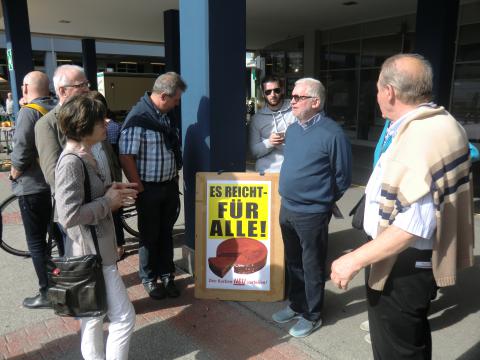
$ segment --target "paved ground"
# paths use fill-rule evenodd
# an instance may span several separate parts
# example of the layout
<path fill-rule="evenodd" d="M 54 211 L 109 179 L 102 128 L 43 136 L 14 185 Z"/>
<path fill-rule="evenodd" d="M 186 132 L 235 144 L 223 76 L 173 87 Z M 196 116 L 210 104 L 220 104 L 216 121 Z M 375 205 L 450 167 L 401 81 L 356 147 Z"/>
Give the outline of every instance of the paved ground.
<path fill-rule="evenodd" d="M 359 324 L 366 319 L 363 274 L 357 276 L 348 291 L 340 291 L 327 282 L 323 326 L 309 337 L 302 339 L 293 339 L 288 334 L 290 324 L 278 325 L 270 320 L 271 314 L 286 305 L 286 302 L 266 303 L 207 300 L 194 299 L 194 277 L 179 270 L 179 283 L 182 293 L 180 298 L 155 301 L 145 295 L 137 275 L 138 259 L 135 242 L 129 242 L 129 256 L 118 264 L 137 314 L 137 322 L 131 345 L 130 359 L 276 359 L 371 359 L 371 348 L 363 339 L 365 333 L 359 329 Z M 0 359 L 80 359 L 78 324 L 72 319 L 56 317 L 50 310 L 29 310 L 21 307 L 22 298 L 33 294 L 37 284 L 30 260 L 18 258 L 0 251 L 0 271 L 2 275 L 0 297 Z M 476 266 L 461 273 L 457 286 L 440 290 L 438 299 L 432 303 L 431 319 L 434 349 L 433 358 L 442 360 L 459 359 L 467 360 L 480 359 L 480 290 L 480 251 L 476 248 Z M 329 263 L 344 252 L 361 244 L 360 234 L 349 226 L 350 218 L 345 220 L 333 220 L 330 227 Z M 345 215 L 363 192 L 361 188 L 351 188 L 340 202 L 340 208 Z M 175 248 L 175 257 L 178 264 L 181 256 L 183 218 L 176 225 Z M 9 192 L 5 173 L 0 173 L 0 199 L 4 198 Z M 356 162 L 356 174 L 366 172 L 369 166 Z M 480 219 L 476 216 L 476 232 L 480 231 Z M 368 159 L 370 155 L 362 154 L 363 159 Z"/>

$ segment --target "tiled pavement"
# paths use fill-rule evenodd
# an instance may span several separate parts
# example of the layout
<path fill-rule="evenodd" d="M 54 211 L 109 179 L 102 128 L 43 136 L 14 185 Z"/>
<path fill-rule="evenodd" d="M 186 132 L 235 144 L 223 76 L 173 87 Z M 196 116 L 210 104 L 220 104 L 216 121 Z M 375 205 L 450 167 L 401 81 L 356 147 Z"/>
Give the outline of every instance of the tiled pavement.
<path fill-rule="evenodd" d="M 147 296 L 138 278 L 138 255 L 134 254 L 118 263 L 131 300 L 136 310 L 136 329 L 133 337 L 130 355 L 130 359 L 165 359 L 170 358 L 223 359 L 310 359 L 311 357 L 299 347 L 283 339 L 281 330 L 257 319 L 255 314 L 246 310 L 236 303 L 223 301 L 195 299 L 193 295 L 194 286 L 192 276 L 185 274 L 178 275 L 178 284 L 183 293 L 178 299 L 153 300 Z M 72 318 L 54 317 L 0 336 L 0 359 L 30 360 L 77 359 L 81 358 L 79 348 L 79 322 Z M 142 337 L 151 334 L 156 337 L 147 336 L 150 340 L 146 346 L 142 346 Z M 162 338 L 165 333 L 169 334 L 168 339 Z M 183 344 L 188 339 L 187 347 Z"/>

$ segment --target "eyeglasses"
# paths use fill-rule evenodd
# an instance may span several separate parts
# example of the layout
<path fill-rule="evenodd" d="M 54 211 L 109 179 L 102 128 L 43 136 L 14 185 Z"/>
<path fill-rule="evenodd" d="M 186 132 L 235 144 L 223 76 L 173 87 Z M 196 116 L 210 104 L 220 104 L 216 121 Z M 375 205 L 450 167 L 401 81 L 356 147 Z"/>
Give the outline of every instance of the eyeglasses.
<path fill-rule="evenodd" d="M 280 94 L 281 90 L 280 88 L 275 88 L 273 89 L 266 90 L 263 92 L 267 95 L 269 95 L 273 92 L 272 91 L 276 94 Z"/>
<path fill-rule="evenodd" d="M 90 83 L 87 81 L 77 84 L 67 85 L 63 85 L 64 89 L 65 88 L 71 87 L 76 89 L 85 88 L 90 88 Z"/>
<path fill-rule="evenodd" d="M 317 98 L 313 96 L 306 96 L 292 95 L 291 100 L 294 102 L 298 102 L 303 101 L 307 99 L 313 98 Z"/>

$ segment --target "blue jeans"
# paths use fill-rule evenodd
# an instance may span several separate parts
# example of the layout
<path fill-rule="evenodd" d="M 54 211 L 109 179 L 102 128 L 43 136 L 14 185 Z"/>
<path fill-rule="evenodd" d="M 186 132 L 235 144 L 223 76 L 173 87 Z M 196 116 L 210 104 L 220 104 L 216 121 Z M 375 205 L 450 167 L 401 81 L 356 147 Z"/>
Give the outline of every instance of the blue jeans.
<path fill-rule="evenodd" d="M 38 280 L 40 292 L 46 292 L 48 285 L 48 280 L 46 266 L 46 260 L 50 255 L 46 239 L 47 231 L 50 220 L 52 208 L 52 204 L 50 192 L 46 191 L 41 193 L 18 196 L 22 219 L 24 226 L 28 248 L 31 254 L 34 267 Z"/>
<path fill-rule="evenodd" d="M 143 283 L 154 281 L 162 276 L 174 274 L 175 271 L 172 233 L 176 218 L 176 212 L 179 199 L 178 186 L 176 180 L 166 182 L 158 183 L 143 183 L 145 189 L 137 198 L 138 227 L 140 232 L 139 263 L 139 275 Z"/>
<path fill-rule="evenodd" d="M 289 210 L 282 205 L 279 219 L 284 245 L 287 268 L 290 282 L 288 296 L 291 303 L 290 307 L 296 312 L 301 313 L 305 319 L 312 321 L 320 320 L 321 311 L 323 306 L 326 272 L 325 265 L 328 247 L 328 224 L 332 213 L 301 213 Z"/>

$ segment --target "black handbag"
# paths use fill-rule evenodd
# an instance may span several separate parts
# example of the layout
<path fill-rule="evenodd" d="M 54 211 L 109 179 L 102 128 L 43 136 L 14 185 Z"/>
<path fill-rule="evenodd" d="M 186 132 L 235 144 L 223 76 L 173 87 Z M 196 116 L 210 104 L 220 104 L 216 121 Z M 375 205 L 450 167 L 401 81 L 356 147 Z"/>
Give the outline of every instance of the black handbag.
<path fill-rule="evenodd" d="M 47 295 L 52 304 L 55 314 L 62 316 L 83 317 L 97 317 L 106 314 L 108 305 L 107 304 L 105 282 L 102 269 L 102 259 L 100 254 L 97 236 L 94 226 L 90 225 L 89 226 L 95 248 L 96 254 L 87 255 L 72 257 L 64 257 L 52 258 L 47 261 L 47 268 L 49 284 Z M 74 154 L 70 154 L 78 157 L 82 163 L 85 176 L 84 186 L 85 190 L 85 203 L 91 202 L 91 192 L 87 169 L 82 159 Z"/>
<path fill-rule="evenodd" d="M 352 209 L 349 214 L 351 217 L 353 214 L 352 223 L 352 227 L 359 230 L 363 230 L 363 224 L 365 208 L 365 194 L 363 194 L 363 195 L 357 203 Z"/>

